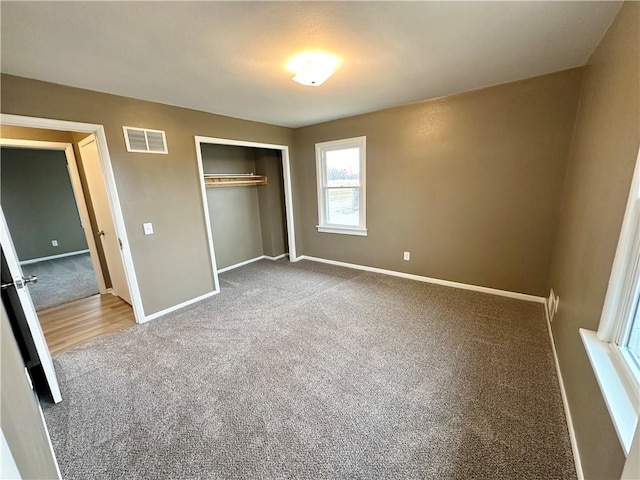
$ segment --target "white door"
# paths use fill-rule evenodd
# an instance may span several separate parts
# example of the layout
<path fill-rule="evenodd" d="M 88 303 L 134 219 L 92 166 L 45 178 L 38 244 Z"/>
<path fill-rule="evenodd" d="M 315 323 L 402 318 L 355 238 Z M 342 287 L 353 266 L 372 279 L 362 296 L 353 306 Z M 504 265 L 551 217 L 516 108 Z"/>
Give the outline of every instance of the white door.
<path fill-rule="evenodd" d="M 120 243 L 111 210 L 108 193 L 104 179 L 101 162 L 95 137 L 91 135 L 78 144 L 85 173 L 88 188 L 98 228 L 97 234 L 101 240 L 111 282 L 113 293 L 130 304 L 132 303 L 126 275 Z"/>
<path fill-rule="evenodd" d="M 23 312 L 37 352 L 40 361 L 54 402 L 57 403 L 62 400 L 61 394 L 50 353 L 42 330 L 26 283 L 19 262 L 8 228 L 2 208 L 0 207 L 0 245 L 5 257 L 13 285 L 10 289 L 15 287 L 21 308 Z"/>

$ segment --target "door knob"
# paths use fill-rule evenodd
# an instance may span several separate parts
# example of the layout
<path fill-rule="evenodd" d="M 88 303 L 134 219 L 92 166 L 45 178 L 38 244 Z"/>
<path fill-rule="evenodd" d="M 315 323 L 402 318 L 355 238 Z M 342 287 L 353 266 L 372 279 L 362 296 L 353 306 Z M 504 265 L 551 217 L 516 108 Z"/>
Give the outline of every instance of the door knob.
<path fill-rule="evenodd" d="M 21 277 L 23 278 L 17 278 L 13 281 L 1 284 L 1 289 L 6 289 L 14 285 L 18 289 L 23 289 L 26 284 L 31 283 L 37 283 L 38 279 L 36 275 L 31 275 L 27 278 Z"/>

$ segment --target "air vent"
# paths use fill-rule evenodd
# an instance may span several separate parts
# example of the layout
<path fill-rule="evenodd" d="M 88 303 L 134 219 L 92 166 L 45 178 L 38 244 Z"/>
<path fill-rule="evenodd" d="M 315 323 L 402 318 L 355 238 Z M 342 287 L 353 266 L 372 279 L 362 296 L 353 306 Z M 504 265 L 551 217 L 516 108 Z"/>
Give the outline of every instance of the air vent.
<path fill-rule="evenodd" d="M 125 141 L 128 152 L 150 153 L 167 154 L 168 152 L 166 142 L 165 132 L 157 130 L 145 129 L 123 126 Z"/>

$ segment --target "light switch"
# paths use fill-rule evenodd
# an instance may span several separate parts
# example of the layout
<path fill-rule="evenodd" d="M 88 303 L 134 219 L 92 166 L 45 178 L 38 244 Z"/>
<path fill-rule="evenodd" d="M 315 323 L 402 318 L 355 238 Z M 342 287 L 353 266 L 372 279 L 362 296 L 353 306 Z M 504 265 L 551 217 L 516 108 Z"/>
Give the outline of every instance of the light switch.
<path fill-rule="evenodd" d="M 154 232 L 152 223 L 143 223 L 144 234 L 147 235 L 152 235 Z"/>

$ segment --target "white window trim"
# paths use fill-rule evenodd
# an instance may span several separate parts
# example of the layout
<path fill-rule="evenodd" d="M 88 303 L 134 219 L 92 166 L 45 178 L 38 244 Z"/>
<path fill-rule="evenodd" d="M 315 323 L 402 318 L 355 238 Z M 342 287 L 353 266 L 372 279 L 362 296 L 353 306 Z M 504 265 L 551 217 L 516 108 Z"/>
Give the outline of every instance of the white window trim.
<path fill-rule="evenodd" d="M 625 342 L 628 337 L 630 325 L 630 310 L 632 305 L 628 300 L 636 294 L 638 287 L 636 273 L 640 256 L 640 151 L 639 151 L 624 219 L 619 239 L 600 322 L 597 333 L 586 329 L 580 329 L 580 334 L 617 433 L 625 454 L 629 454 L 640 415 L 640 381 L 630 366 L 631 359 L 626 347 L 618 346 Z"/>
<path fill-rule="evenodd" d="M 318 205 L 318 232 L 340 234 L 363 236 L 367 236 L 368 231 L 366 227 L 366 136 L 362 136 L 339 140 L 324 142 L 316 144 L 316 173 Z M 324 181 L 325 177 L 324 172 L 324 166 L 325 162 L 324 151 L 350 148 L 356 147 L 360 149 L 360 180 L 359 211 L 359 226 L 349 226 L 326 223 L 326 205 L 324 195 L 325 188 Z"/>

